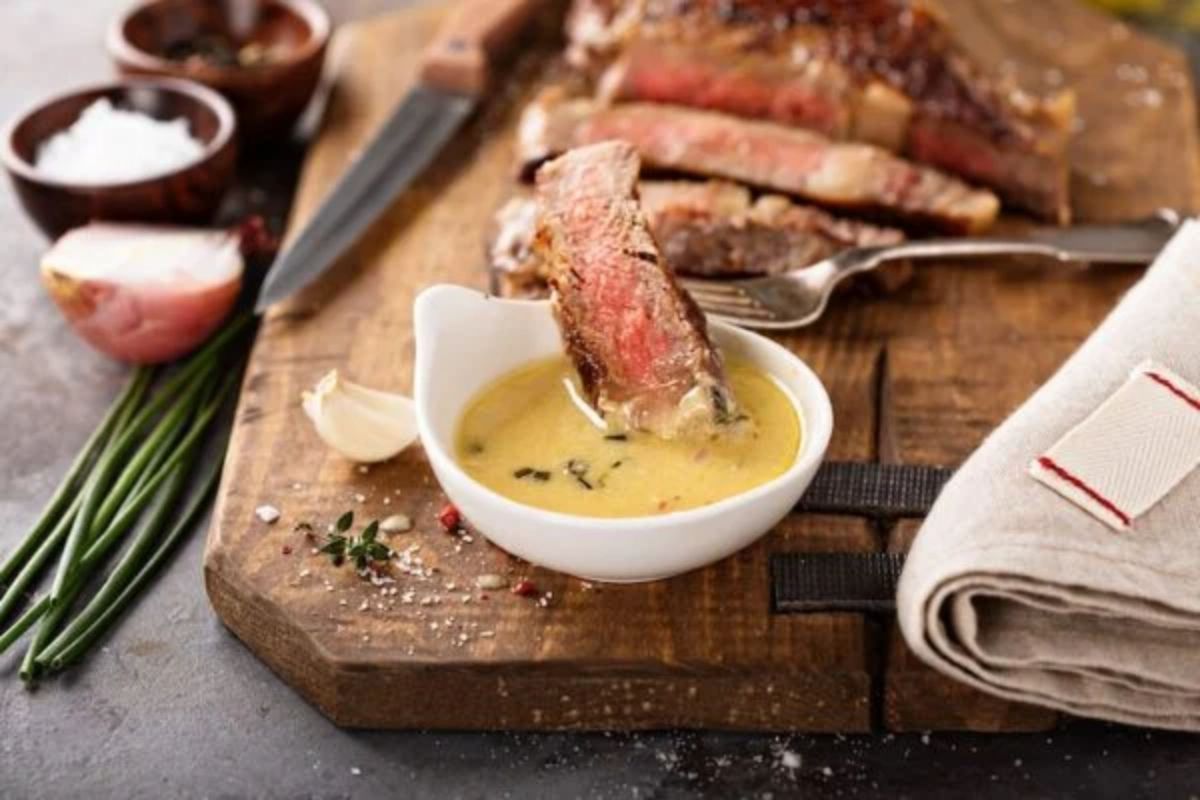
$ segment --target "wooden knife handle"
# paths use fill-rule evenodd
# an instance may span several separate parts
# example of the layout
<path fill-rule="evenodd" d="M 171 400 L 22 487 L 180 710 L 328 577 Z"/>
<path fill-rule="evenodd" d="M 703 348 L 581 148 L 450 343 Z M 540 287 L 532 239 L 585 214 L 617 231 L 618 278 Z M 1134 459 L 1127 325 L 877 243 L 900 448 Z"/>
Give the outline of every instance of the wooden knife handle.
<path fill-rule="evenodd" d="M 542 4 L 541 0 L 457 0 L 449 19 L 423 57 L 421 79 L 423 83 L 446 91 L 479 97 L 488 86 L 495 62 L 505 54 Z"/>

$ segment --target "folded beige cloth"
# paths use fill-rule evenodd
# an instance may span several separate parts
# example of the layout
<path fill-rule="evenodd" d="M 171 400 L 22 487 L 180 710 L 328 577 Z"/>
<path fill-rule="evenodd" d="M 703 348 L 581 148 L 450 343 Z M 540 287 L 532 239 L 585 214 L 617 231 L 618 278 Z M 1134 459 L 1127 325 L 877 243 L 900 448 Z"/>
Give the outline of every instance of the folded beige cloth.
<path fill-rule="evenodd" d="M 1123 532 L 1116 530 L 1029 476 L 1029 465 L 1122 386 L 1139 364 L 1151 359 L 1200 386 L 1200 223 L 1189 222 L 1180 230 L 1150 270 L 1076 354 L 975 452 L 946 487 L 914 542 L 899 585 L 898 610 L 903 635 L 915 653 L 941 672 L 995 695 L 1057 708 L 1075 714 L 1155 727 L 1200 730 L 1200 470 L 1194 470 Z"/>

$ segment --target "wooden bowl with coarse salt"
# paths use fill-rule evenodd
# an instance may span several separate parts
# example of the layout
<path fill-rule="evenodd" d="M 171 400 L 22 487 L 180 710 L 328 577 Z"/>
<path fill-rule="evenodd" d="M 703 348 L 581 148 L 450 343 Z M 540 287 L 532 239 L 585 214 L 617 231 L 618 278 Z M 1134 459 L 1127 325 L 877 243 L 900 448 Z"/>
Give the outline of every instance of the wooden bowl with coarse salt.
<path fill-rule="evenodd" d="M 93 220 L 134 221 L 176 224 L 199 224 L 211 221 L 234 177 L 236 162 L 236 122 L 232 106 L 216 92 L 193 82 L 168 79 L 127 79 L 61 94 L 26 110 L 9 123 L 0 143 L 0 157 L 27 214 L 50 239 Z M 92 115 L 80 126 L 86 111 Z"/>

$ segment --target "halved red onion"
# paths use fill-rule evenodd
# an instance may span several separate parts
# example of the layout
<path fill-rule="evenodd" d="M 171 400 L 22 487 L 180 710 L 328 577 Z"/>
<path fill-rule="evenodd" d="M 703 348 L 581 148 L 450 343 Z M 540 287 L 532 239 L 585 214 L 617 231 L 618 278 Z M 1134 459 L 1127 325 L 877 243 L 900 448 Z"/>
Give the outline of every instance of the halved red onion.
<path fill-rule="evenodd" d="M 227 231 L 112 223 L 95 223 L 70 231 L 58 240 L 41 261 L 43 283 L 77 333 L 97 349 L 119 360 L 135 363 L 159 363 L 179 358 L 197 347 L 223 322 L 233 308 L 241 286 L 244 264 L 237 235 Z"/>

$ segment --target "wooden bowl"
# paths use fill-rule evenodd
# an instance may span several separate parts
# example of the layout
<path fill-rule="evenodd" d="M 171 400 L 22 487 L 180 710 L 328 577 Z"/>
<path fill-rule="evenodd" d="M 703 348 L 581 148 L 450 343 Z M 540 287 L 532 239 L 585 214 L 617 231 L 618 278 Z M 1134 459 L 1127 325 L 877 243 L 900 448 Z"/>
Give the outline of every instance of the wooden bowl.
<path fill-rule="evenodd" d="M 219 94 L 197 84 L 179 80 L 142 80 L 130 80 L 78 90 L 49 100 L 16 117 L 5 132 L 2 147 L 3 162 L 26 212 L 51 239 L 70 229 L 97 219 L 173 223 L 202 223 L 210 220 L 234 177 L 236 157 L 236 124 L 233 109 Z M 186 119 L 192 136 L 204 144 L 203 152 L 196 160 L 170 172 L 130 182 L 98 184 L 60 180 L 42 175 L 35 166 L 38 146 L 54 134 L 73 125 L 84 109 L 100 98 L 107 98 L 117 107 L 137 110 L 159 119 Z"/>
<path fill-rule="evenodd" d="M 121 73 L 128 75 L 155 75 L 191 79 L 223 93 L 233 104 L 239 118 L 239 127 L 244 140 L 251 142 L 287 134 L 309 102 L 318 84 L 331 27 L 328 15 L 315 0 L 258 0 L 259 16 L 246 30 L 238 35 L 231 13 L 234 8 L 253 7 L 254 4 L 220 3 L 209 0 L 142 0 L 111 25 L 106 44 Z M 213 42 L 213 36 L 241 48 L 251 45 L 272 56 L 254 66 L 224 66 L 196 56 L 182 58 L 179 53 L 203 38 Z"/>

